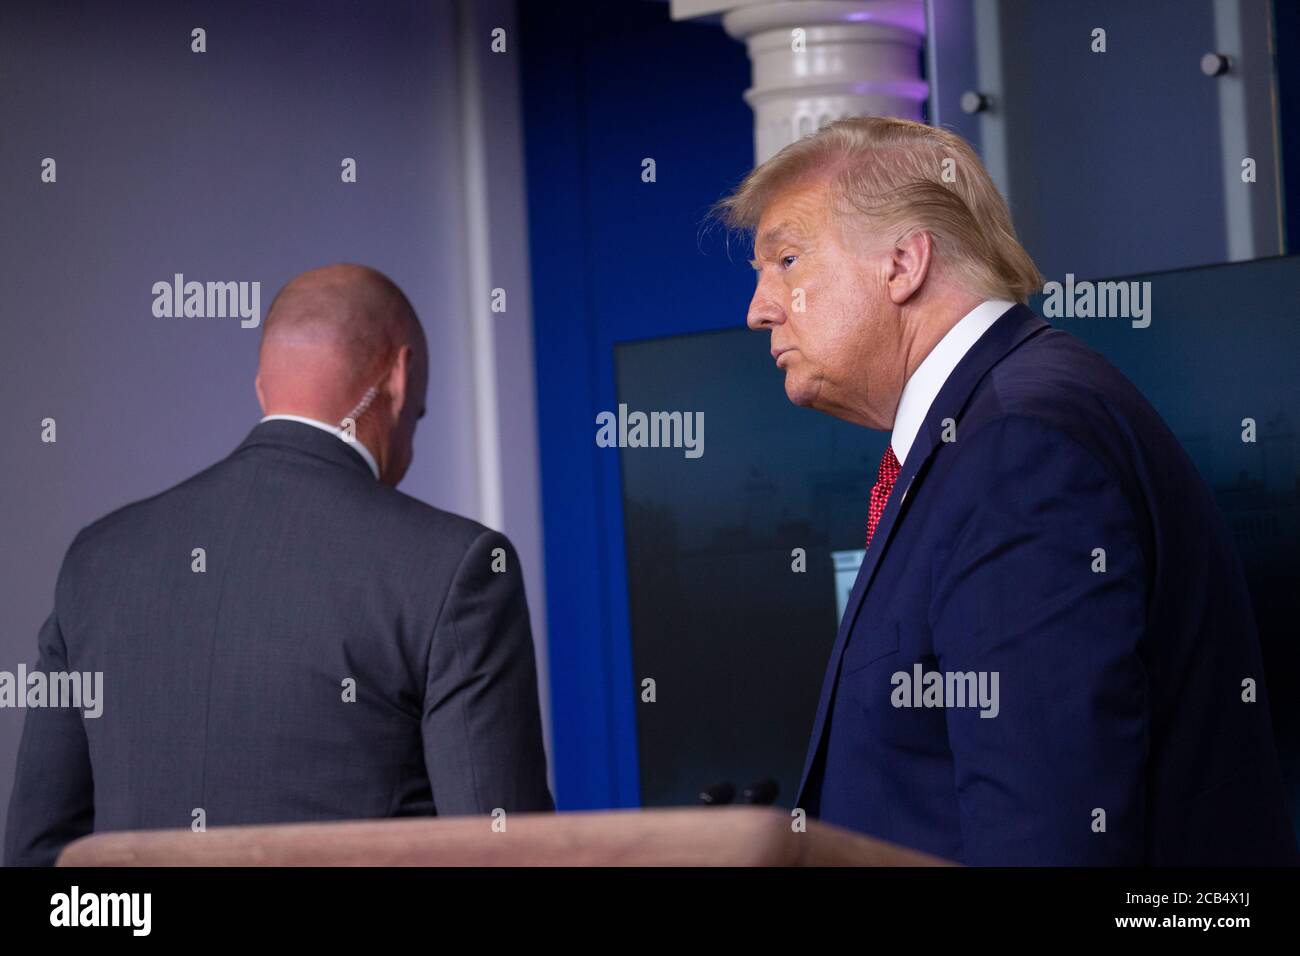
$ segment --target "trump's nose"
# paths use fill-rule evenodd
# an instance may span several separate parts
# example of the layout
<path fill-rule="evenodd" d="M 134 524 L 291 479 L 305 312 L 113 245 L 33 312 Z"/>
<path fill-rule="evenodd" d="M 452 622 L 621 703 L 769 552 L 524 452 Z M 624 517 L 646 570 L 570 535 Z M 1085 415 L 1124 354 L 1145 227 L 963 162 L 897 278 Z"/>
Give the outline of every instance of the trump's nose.
<path fill-rule="evenodd" d="M 747 326 L 753 330 L 764 330 L 780 324 L 784 321 L 784 310 L 778 302 L 768 293 L 764 290 L 761 284 L 751 300 L 747 314 Z"/>

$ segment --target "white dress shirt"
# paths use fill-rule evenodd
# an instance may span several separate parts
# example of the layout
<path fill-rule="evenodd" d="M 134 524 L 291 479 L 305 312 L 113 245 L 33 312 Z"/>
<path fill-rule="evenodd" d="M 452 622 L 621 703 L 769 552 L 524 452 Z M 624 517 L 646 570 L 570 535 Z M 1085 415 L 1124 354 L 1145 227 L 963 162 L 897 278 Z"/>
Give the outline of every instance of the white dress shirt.
<path fill-rule="evenodd" d="M 953 370 L 972 346 L 996 320 L 1016 303 L 1003 300 L 986 300 L 958 321 L 934 347 L 906 382 L 897 409 L 890 443 L 901 466 L 904 462 L 912 444 L 934 401 Z"/>
<path fill-rule="evenodd" d="M 261 422 L 276 420 L 284 420 L 293 421 L 312 426 L 334 435 L 361 455 L 368 465 L 374 476 L 378 480 L 380 475 L 376 460 L 368 448 L 359 440 L 349 440 L 343 437 L 342 429 L 329 423 L 306 417 L 288 414 L 275 414 L 262 417 Z"/>

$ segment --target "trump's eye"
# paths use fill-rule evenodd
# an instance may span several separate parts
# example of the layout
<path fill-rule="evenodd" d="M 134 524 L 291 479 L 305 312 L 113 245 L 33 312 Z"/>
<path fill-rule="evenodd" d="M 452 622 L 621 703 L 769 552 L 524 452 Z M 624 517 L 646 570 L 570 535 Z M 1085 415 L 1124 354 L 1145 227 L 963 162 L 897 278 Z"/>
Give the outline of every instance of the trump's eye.
<path fill-rule="evenodd" d="M 788 255 L 782 257 L 780 261 L 784 267 L 788 269 L 790 267 L 787 263 L 787 260 L 792 260 L 797 259 L 797 256 L 792 255 Z"/>

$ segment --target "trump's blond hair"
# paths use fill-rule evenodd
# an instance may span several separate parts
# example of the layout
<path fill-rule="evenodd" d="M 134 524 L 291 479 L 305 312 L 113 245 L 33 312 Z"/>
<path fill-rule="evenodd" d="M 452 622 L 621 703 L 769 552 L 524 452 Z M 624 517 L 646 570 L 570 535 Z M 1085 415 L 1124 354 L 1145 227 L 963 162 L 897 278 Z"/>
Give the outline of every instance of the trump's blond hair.
<path fill-rule="evenodd" d="M 1007 205 L 974 150 L 958 134 L 914 121 L 884 117 L 852 117 L 839 120 L 791 144 L 748 174 L 733 193 L 715 204 L 711 214 L 731 229 L 753 235 L 765 209 L 779 193 L 821 180 L 830 182 L 833 211 L 843 234 L 859 227 L 897 240 L 920 229 L 931 234 L 933 245 L 933 267 L 964 289 L 982 297 L 1024 302 L 1041 289 L 1045 280 L 1016 236 Z"/>

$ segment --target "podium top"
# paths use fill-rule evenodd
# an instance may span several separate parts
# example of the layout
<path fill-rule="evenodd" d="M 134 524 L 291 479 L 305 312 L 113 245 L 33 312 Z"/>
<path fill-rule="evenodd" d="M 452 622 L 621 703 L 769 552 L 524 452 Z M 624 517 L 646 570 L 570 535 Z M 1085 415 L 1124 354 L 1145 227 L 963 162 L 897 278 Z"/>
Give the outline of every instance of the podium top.
<path fill-rule="evenodd" d="M 82 838 L 64 848 L 57 865 L 79 867 L 136 866 L 915 866 L 946 865 L 946 861 L 813 820 L 798 832 L 788 811 L 764 807 L 631 810 L 432 818 L 415 818 L 274 825 L 214 827 L 202 832 L 171 830 L 105 832 Z"/>

